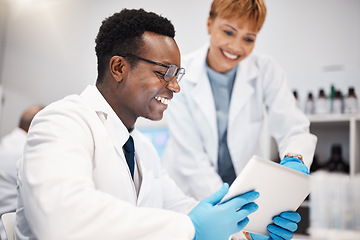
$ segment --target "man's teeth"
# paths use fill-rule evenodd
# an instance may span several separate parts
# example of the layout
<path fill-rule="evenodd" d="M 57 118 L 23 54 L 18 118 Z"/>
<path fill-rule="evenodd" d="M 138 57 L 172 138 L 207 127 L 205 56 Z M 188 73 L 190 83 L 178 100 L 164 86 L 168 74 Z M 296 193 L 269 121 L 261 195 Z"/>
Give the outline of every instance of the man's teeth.
<path fill-rule="evenodd" d="M 162 97 L 157 96 L 159 97 L 155 97 L 156 100 L 166 105 L 169 105 L 167 104 L 171 101 L 170 100 Z"/>
<path fill-rule="evenodd" d="M 231 54 L 225 51 L 223 51 L 224 55 L 229 58 L 234 60 L 238 58 L 238 56 L 236 55 Z"/>

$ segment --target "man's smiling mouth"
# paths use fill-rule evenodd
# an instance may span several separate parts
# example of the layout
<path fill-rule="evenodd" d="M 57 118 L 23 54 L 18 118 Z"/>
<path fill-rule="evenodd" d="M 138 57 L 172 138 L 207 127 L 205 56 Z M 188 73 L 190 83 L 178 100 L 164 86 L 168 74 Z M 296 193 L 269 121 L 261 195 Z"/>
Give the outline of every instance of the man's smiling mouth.
<path fill-rule="evenodd" d="M 155 99 L 165 105 L 168 105 L 170 101 L 170 100 L 163 97 L 158 96 L 156 97 L 155 98 Z"/>

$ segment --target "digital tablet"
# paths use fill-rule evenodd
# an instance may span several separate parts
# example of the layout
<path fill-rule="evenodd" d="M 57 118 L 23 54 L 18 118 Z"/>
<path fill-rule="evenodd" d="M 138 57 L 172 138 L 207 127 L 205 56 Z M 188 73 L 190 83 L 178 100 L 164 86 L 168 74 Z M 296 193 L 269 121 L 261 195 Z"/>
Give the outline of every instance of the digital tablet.
<path fill-rule="evenodd" d="M 310 175 L 308 175 L 281 165 L 272 161 L 257 156 L 253 156 L 239 175 L 231 185 L 228 192 L 221 201 L 221 203 L 233 197 L 249 191 L 254 190 L 260 193 L 259 199 L 255 200 L 259 207 L 257 211 L 249 215 L 248 217 L 250 221 L 243 230 L 257 234 L 270 235 L 266 227 L 273 222 L 271 218 L 285 211 L 296 211 L 301 204 L 310 192 Z"/>

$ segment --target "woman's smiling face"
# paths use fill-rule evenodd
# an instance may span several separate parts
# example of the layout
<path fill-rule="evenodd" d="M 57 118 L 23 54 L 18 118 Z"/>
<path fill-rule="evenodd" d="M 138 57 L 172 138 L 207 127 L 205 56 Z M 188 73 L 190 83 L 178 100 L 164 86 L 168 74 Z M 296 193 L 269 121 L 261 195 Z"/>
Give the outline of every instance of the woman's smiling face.
<path fill-rule="evenodd" d="M 209 18 L 207 23 L 208 27 L 208 32 L 210 35 L 210 44 L 207 59 L 209 66 L 216 71 L 222 73 L 228 72 L 232 69 L 242 60 L 249 56 L 253 49 L 258 32 L 252 28 L 253 24 L 249 20 L 245 21 L 239 21 L 239 19 L 228 20 L 220 17 L 217 17 L 213 19 Z"/>

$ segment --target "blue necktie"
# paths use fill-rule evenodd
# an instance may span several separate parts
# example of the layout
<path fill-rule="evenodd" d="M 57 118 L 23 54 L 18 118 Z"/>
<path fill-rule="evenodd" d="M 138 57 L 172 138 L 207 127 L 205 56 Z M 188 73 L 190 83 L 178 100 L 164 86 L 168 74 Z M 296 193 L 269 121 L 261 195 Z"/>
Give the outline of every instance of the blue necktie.
<path fill-rule="evenodd" d="M 125 155 L 128 166 L 131 174 L 132 178 L 134 178 L 134 164 L 135 166 L 134 157 L 134 145 L 133 138 L 130 136 L 126 143 L 123 146 L 124 152 L 125 150 Z"/>

